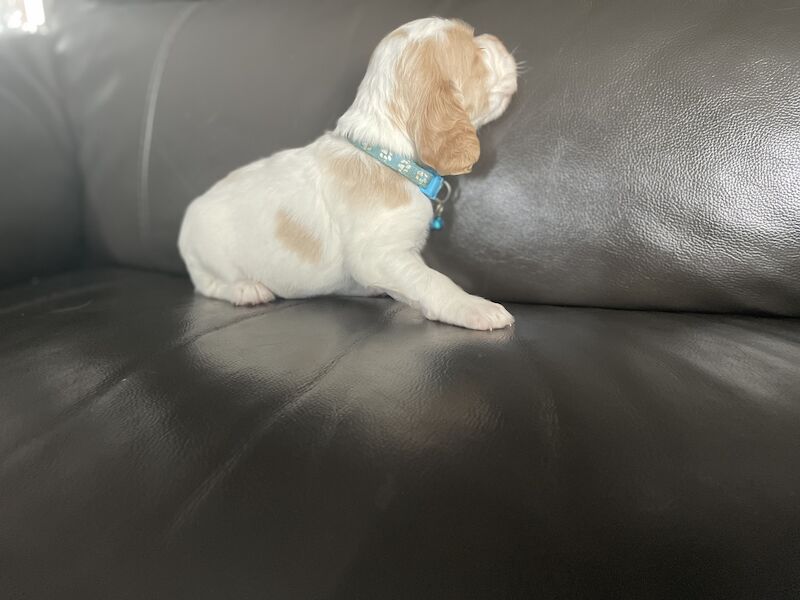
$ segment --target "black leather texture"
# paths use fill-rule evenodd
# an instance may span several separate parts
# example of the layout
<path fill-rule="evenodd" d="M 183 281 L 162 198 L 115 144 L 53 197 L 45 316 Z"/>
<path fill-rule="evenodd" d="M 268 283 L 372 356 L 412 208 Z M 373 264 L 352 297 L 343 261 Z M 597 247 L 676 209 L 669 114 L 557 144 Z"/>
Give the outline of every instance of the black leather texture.
<path fill-rule="evenodd" d="M 50 41 L 41 36 L 0 36 L 0 285 L 11 282 L 55 272 L 78 264 L 82 250 L 81 181 L 72 140 L 52 63 Z"/>
<path fill-rule="evenodd" d="M 651 0 L 440 2 L 270 0 L 262 2 L 176 3 L 106 6 L 81 13 L 62 29 L 56 47 L 68 108 L 79 132 L 81 159 L 87 183 L 88 233 L 94 255 L 107 262 L 181 272 L 175 241 L 184 206 L 231 169 L 282 148 L 305 144 L 331 126 L 351 101 L 373 46 L 392 28 L 412 18 L 434 14 L 459 17 L 502 38 L 526 64 L 519 92 L 506 116 L 482 132 L 483 155 L 473 174 L 458 179 L 459 192 L 445 231 L 431 239 L 429 261 L 471 291 L 497 299 L 567 305 L 800 315 L 800 33 L 800 14 L 796 0 L 702 0 L 680 3 Z"/>
<path fill-rule="evenodd" d="M 285 302 L 247 310 L 195 296 L 184 278 L 132 271 L 86 271 L 0 292 L 0 586 L 4 598 L 114 599 L 397 598 L 665 598 L 797 598 L 800 591 L 800 369 L 800 320 L 511 305 L 518 322 L 513 330 L 484 335 L 425 321 L 416 312 L 386 299 L 343 299 Z"/>
<path fill-rule="evenodd" d="M 0 600 L 497 599 L 795 600 L 800 597 L 800 318 L 800 247 L 800 6 L 789 0 L 338 1 L 268 0 L 261 2 L 163 2 L 64 8 L 50 36 L 0 36 Z M 387 299 L 323 298 L 242 309 L 194 295 L 175 251 L 178 224 L 186 204 L 232 168 L 282 148 L 306 143 L 332 124 L 352 99 L 374 44 L 403 21 L 431 14 L 460 17 L 506 41 L 527 64 L 510 112 L 482 132 L 483 155 L 473 174 L 456 179 L 457 199 L 427 251 L 428 261 L 473 291 L 506 301 L 517 322 L 512 330 L 479 334 L 426 321 L 417 312 Z"/>

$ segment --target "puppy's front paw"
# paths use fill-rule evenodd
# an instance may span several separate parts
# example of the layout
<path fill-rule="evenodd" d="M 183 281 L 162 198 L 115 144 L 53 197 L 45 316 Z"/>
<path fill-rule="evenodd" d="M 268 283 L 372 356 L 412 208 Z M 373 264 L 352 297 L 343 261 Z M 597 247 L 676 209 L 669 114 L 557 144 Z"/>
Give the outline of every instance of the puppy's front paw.
<path fill-rule="evenodd" d="M 455 302 L 451 305 L 439 316 L 437 320 L 474 330 L 490 330 L 506 328 L 514 323 L 514 317 L 501 305 L 476 296 L 469 296 L 464 299 Z"/>

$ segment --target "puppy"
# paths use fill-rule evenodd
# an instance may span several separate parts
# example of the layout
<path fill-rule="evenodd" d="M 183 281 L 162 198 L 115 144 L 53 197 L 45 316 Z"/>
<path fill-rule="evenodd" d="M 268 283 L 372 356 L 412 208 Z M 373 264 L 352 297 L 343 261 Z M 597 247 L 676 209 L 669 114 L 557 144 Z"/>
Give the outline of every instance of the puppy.
<path fill-rule="evenodd" d="M 490 35 L 474 36 L 472 28 L 461 21 L 427 17 L 401 26 L 382 40 L 375 50 L 353 103 L 334 128 L 307 146 L 283 151 L 235 170 L 188 206 L 177 244 L 197 292 L 238 305 L 256 305 L 280 298 L 300 298 L 331 294 L 368 296 L 387 294 L 420 310 L 426 318 L 479 331 L 510 327 L 514 318 L 500 305 L 465 292 L 445 276 L 427 267 L 420 256 L 433 216 L 432 202 L 402 168 L 420 165 L 418 176 L 425 178 L 425 165 L 442 176 L 469 173 L 480 152 L 476 129 L 503 114 L 517 88 L 517 64 L 498 38 Z"/>

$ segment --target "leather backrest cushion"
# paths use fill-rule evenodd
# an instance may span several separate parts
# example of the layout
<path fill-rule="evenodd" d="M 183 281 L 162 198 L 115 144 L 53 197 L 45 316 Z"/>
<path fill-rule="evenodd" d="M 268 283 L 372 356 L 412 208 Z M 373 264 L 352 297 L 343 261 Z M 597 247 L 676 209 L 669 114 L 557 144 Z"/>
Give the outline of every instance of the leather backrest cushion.
<path fill-rule="evenodd" d="M 40 35 L 0 36 L 0 285 L 54 272 L 78 264 L 82 250 L 81 195 L 81 176 L 75 160 L 75 150 L 58 92 L 58 86 L 52 66 L 50 40 Z"/>
<path fill-rule="evenodd" d="M 353 98 L 370 53 L 382 36 L 402 22 L 431 14 L 457 16 L 502 38 L 526 64 L 518 95 L 503 118 L 481 130 L 482 158 L 471 175 L 457 178 L 458 198 L 446 216 L 448 227 L 430 238 L 428 261 L 473 292 L 505 300 L 596 306 L 800 314 L 800 11 L 793 0 L 702 0 L 677 3 L 654 0 L 449 2 L 349 0 L 335 3 L 275 0 L 269 2 L 108 6 L 89 11 L 65 26 L 57 48 L 69 109 L 75 120 L 88 190 L 90 240 L 97 255 L 118 263 L 178 271 L 183 269 L 174 243 L 185 205 L 233 168 L 285 147 L 306 144 L 334 123 Z"/>

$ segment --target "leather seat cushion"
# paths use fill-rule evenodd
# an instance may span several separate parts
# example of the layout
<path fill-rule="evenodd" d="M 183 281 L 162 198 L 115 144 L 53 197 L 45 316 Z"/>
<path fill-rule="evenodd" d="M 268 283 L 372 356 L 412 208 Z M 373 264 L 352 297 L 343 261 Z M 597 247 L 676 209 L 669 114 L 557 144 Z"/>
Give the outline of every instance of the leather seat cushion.
<path fill-rule="evenodd" d="M 242 309 L 194 296 L 188 280 L 161 274 L 118 270 L 75 272 L 0 293 L 0 572 L 0 585 L 10 597 L 153 598 L 343 598 L 594 597 L 702 598 L 789 597 L 800 588 L 800 369 L 800 320 L 510 305 L 518 321 L 513 332 L 475 333 L 424 321 L 415 311 L 385 299 L 318 299 Z"/>

